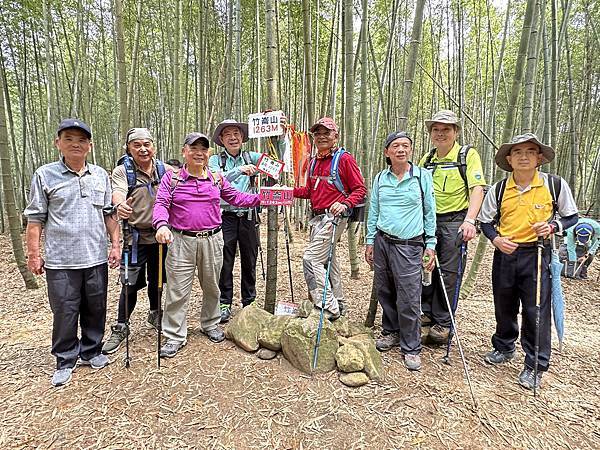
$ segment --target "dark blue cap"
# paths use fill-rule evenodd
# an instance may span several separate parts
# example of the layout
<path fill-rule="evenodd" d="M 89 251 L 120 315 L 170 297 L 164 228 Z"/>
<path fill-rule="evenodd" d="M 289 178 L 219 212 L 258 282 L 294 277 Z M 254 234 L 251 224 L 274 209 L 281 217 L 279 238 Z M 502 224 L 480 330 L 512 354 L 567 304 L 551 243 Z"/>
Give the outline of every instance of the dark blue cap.
<path fill-rule="evenodd" d="M 386 139 L 384 147 L 387 149 L 391 143 L 397 139 L 402 138 L 406 138 L 410 141 L 412 146 L 412 139 L 408 133 L 403 131 L 397 131 L 389 134 Z"/>
<path fill-rule="evenodd" d="M 594 235 L 594 229 L 590 224 L 586 223 L 580 223 L 576 225 L 574 230 L 577 241 L 581 244 L 587 244 Z"/>
<path fill-rule="evenodd" d="M 61 121 L 57 130 L 57 135 L 61 135 L 59 134 L 66 129 L 72 128 L 76 128 L 81 130 L 91 139 L 92 135 L 90 127 L 86 123 L 79 119 L 75 118 L 68 118 Z"/>

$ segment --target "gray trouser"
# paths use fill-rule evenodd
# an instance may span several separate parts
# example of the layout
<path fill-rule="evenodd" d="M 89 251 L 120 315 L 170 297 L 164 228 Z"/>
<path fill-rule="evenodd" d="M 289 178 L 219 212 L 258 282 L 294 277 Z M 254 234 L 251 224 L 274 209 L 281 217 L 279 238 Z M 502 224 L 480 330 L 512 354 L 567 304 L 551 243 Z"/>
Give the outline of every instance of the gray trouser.
<path fill-rule="evenodd" d="M 303 255 L 303 265 L 305 278 L 311 299 L 316 306 L 321 307 L 323 299 L 323 292 L 326 282 L 328 286 L 325 299 L 325 309 L 334 314 L 339 313 L 339 303 L 344 301 L 341 280 L 341 270 L 339 262 L 336 256 L 335 247 L 341 236 L 347 224 L 347 218 L 339 218 L 334 239 L 334 245 L 329 276 L 329 280 L 325 280 L 333 230 L 333 218 L 328 215 L 320 215 L 313 218 L 309 223 L 311 227 L 309 243 Z"/>
<path fill-rule="evenodd" d="M 400 333 L 400 348 L 404 354 L 419 354 L 421 350 L 421 342 L 420 329 L 421 325 L 420 310 L 420 301 L 422 285 L 421 272 L 423 252 L 423 247 L 403 244 L 396 244 L 391 242 L 378 233 L 375 238 L 373 260 L 374 258 L 374 276 L 378 299 L 383 311 L 382 319 L 384 331 Z"/>
<path fill-rule="evenodd" d="M 458 272 L 461 255 L 460 245 L 457 245 L 458 230 L 465 216 L 464 212 L 458 212 L 453 215 L 438 216 L 436 234 L 437 240 L 436 251 L 443 274 L 443 281 L 450 303 L 453 304 L 453 300 L 460 289 L 458 282 Z M 422 288 L 422 312 L 431 319 L 433 323 L 449 328 L 451 324 L 450 313 L 447 306 L 442 289 L 442 282 L 435 269 L 432 279 L 432 285 Z"/>
<path fill-rule="evenodd" d="M 87 361 L 100 354 L 106 319 L 107 290 L 108 280 L 108 264 L 101 264 L 93 267 L 81 269 L 46 269 L 47 287 L 50 306 L 53 313 L 52 348 L 52 354 L 57 358 L 57 369 L 71 368 L 75 366 L 79 357 Z M 78 322 L 81 329 L 81 338 L 78 338 Z"/>
<path fill-rule="evenodd" d="M 223 258 L 223 238 L 221 232 L 206 238 L 186 236 L 174 231 L 174 241 L 169 247 L 165 264 L 168 278 L 162 324 L 163 335 L 168 339 L 183 342 L 187 336 L 187 314 L 195 272 L 198 268 L 198 278 L 203 294 L 201 312 L 201 329 L 205 332 L 216 328 L 220 320 L 219 298 L 220 294 L 218 284 Z"/>

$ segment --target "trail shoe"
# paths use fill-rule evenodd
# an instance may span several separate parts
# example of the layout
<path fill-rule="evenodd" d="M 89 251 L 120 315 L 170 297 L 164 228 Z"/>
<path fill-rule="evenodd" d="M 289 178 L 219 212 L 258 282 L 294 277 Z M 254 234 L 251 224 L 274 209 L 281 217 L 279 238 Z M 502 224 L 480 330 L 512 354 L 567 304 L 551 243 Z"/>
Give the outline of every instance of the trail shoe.
<path fill-rule="evenodd" d="M 333 313 L 327 310 L 325 310 L 325 317 L 331 322 L 333 322 L 341 317 L 341 312 Z"/>
<path fill-rule="evenodd" d="M 165 358 L 171 358 L 175 356 L 181 348 L 187 344 L 187 340 L 181 341 L 177 341 L 169 339 L 163 346 L 160 351 L 160 357 Z"/>
<path fill-rule="evenodd" d="M 439 325 L 440 324 L 436 324 L 431 327 L 429 331 L 428 338 L 432 343 L 437 344 L 446 344 L 448 340 L 450 328 Z"/>
<path fill-rule="evenodd" d="M 421 327 L 430 327 L 432 324 L 432 319 L 428 316 L 425 314 L 421 314 Z"/>
<path fill-rule="evenodd" d="M 61 369 L 56 369 L 51 379 L 51 382 L 54 387 L 57 387 L 65 385 L 71 381 L 72 377 L 73 368 L 65 368 Z"/>
<path fill-rule="evenodd" d="M 220 323 L 225 323 L 229 321 L 231 317 L 231 309 L 230 305 L 226 304 L 221 304 L 220 307 L 221 316 Z"/>
<path fill-rule="evenodd" d="M 532 390 L 534 389 L 534 378 L 535 380 L 535 388 L 539 389 L 541 384 L 542 372 L 538 371 L 537 377 L 535 377 L 534 369 L 526 366 L 520 374 L 518 378 L 518 381 L 520 385 L 527 389 Z"/>
<path fill-rule="evenodd" d="M 385 352 L 390 350 L 394 347 L 400 345 L 400 337 L 399 333 L 395 332 L 382 332 L 382 334 L 376 341 L 376 349 L 381 352 Z"/>
<path fill-rule="evenodd" d="M 158 310 L 150 310 L 148 314 L 147 323 L 151 325 L 155 330 L 158 330 L 159 326 L 159 319 Z"/>
<path fill-rule="evenodd" d="M 493 351 L 486 353 L 484 357 L 485 362 L 489 364 L 495 365 L 502 364 L 509 361 L 513 359 L 515 355 L 515 351 L 507 352 L 501 352 L 497 350 L 493 350 Z"/>
<path fill-rule="evenodd" d="M 78 364 L 82 366 L 89 366 L 93 369 L 101 369 L 107 366 L 110 362 L 109 358 L 103 354 L 98 354 L 89 360 L 85 360 L 81 358 L 79 359 Z"/>
<path fill-rule="evenodd" d="M 417 371 L 421 369 L 421 362 L 420 355 L 406 354 L 404 357 L 404 361 L 405 367 L 409 370 L 413 371 Z"/>
<path fill-rule="evenodd" d="M 345 316 L 346 314 L 346 306 L 345 302 L 341 301 L 338 300 L 339 312 L 340 316 Z"/>
<path fill-rule="evenodd" d="M 203 332 L 206 334 L 210 341 L 215 342 L 213 343 L 218 343 L 222 342 L 225 338 L 224 332 L 219 328 L 218 327 L 208 331 Z"/>
<path fill-rule="evenodd" d="M 111 327 L 111 334 L 107 341 L 103 344 L 102 353 L 107 354 L 111 354 L 116 352 L 120 347 L 122 343 L 125 339 L 127 334 L 127 328 L 126 324 L 122 323 L 118 323 Z"/>

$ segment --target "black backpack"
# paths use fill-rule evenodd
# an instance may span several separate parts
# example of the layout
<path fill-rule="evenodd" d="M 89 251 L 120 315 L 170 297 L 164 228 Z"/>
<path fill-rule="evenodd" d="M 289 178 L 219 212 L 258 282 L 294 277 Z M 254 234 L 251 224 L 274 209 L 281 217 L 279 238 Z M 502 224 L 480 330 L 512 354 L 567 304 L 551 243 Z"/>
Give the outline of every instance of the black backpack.
<path fill-rule="evenodd" d="M 472 146 L 470 145 L 465 145 L 460 148 L 457 158 L 457 161 L 445 162 L 439 162 L 433 163 L 431 162 L 436 152 L 436 148 L 431 149 L 422 167 L 432 171 L 432 175 L 438 167 L 456 167 L 465 185 L 465 192 L 468 201 L 469 199 L 469 189 L 467 177 L 467 155 Z"/>

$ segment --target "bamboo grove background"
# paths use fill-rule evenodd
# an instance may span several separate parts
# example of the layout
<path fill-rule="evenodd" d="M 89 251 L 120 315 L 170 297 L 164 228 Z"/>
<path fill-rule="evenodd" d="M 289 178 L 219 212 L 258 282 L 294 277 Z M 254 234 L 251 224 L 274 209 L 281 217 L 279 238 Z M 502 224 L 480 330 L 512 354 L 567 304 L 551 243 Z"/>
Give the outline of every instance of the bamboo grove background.
<path fill-rule="evenodd" d="M 3 173 L 0 231 L 4 231 L 6 209 L 20 211 L 25 206 L 29 180 L 35 168 L 58 157 L 51 140 L 60 118 L 77 115 L 92 126 L 94 133 L 93 161 L 110 170 L 121 153 L 124 131 L 135 125 L 152 128 L 161 159 L 179 156 L 183 136 L 192 129 L 211 133 L 217 123 L 228 116 L 245 121 L 247 114 L 267 109 L 283 109 L 298 129 L 305 129 L 320 116 L 331 115 L 342 125 L 342 143 L 355 154 L 368 181 L 383 165 L 382 142 L 388 132 L 404 128 L 415 137 L 415 159 L 427 151 L 429 143 L 423 121 L 440 108 L 454 109 L 464 122 L 461 140 L 479 148 L 488 180 L 498 179 L 493 161 L 496 146 L 518 132 L 533 131 L 557 149 L 557 159 L 548 169 L 569 180 L 581 210 L 598 216 L 600 141 L 598 137 L 600 106 L 600 3 L 589 0 L 385 0 L 211 0 L 57 0 L 25 1 L 3 0 L 0 11 L 0 148 Z M 14 202 L 6 194 L 14 189 Z"/>

